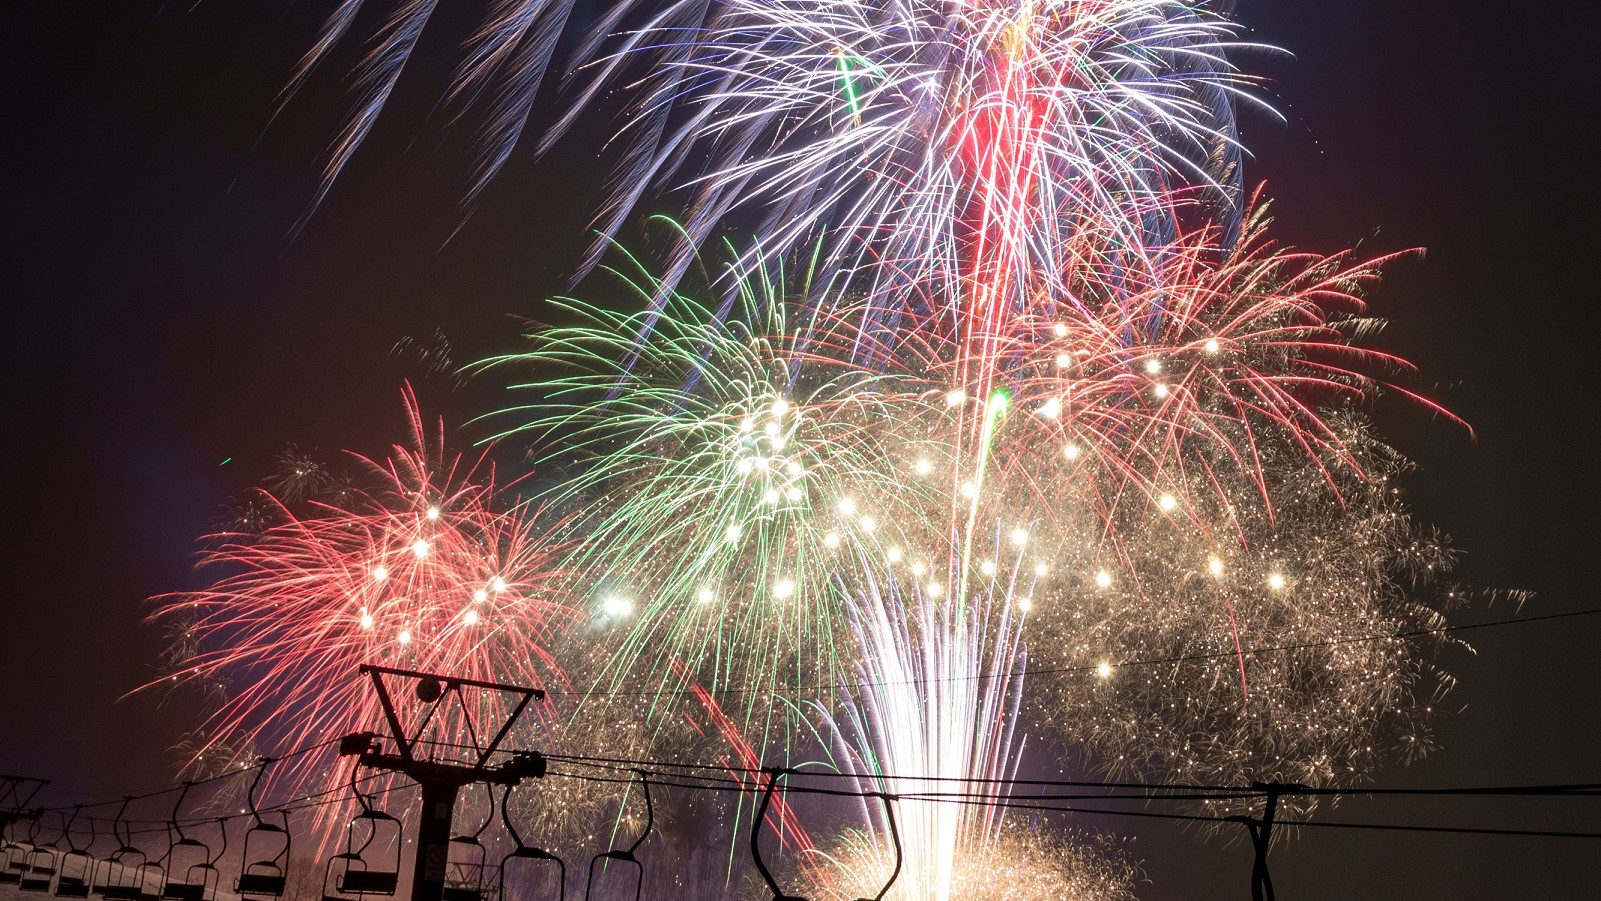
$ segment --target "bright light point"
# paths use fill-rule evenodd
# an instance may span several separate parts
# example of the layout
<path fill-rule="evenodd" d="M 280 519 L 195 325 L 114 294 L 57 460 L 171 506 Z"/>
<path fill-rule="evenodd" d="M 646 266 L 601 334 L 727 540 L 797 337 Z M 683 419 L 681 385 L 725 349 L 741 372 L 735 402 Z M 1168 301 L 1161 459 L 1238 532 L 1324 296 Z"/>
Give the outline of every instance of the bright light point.
<path fill-rule="evenodd" d="M 1158 500 L 1159 507 L 1164 511 L 1171 511 L 1177 506 L 1178 502 L 1176 498 L 1172 494 L 1166 493 L 1162 493 Z"/>
<path fill-rule="evenodd" d="M 754 462 L 752 458 L 746 457 L 741 457 L 736 464 L 736 469 L 739 474 L 744 475 L 748 474 L 754 469 Z"/>
<path fill-rule="evenodd" d="M 728 526 L 725 532 L 725 538 L 728 543 L 735 543 L 741 538 L 742 532 L 742 527 L 738 524 L 733 524 Z"/>
<path fill-rule="evenodd" d="M 1219 577 L 1223 575 L 1224 567 L 1222 560 L 1215 556 L 1209 558 L 1208 563 L 1208 571 L 1215 577 Z"/>
<path fill-rule="evenodd" d="M 1062 410 L 1062 406 L 1061 401 L 1057 398 L 1051 398 L 1042 404 L 1038 411 L 1041 416 L 1048 419 L 1054 419 L 1058 417 Z"/>
<path fill-rule="evenodd" d="M 426 518 L 430 520 L 438 520 L 441 514 L 439 508 L 435 507 L 429 507 L 426 512 Z"/>
<path fill-rule="evenodd" d="M 955 389 L 947 393 L 946 398 L 947 405 L 952 406 L 958 406 L 962 404 L 966 401 L 967 397 L 965 390 L 961 389 Z"/>
<path fill-rule="evenodd" d="M 830 549 L 837 549 L 840 543 L 840 538 L 836 533 L 830 532 L 823 535 L 823 542 L 824 546 Z"/>
<path fill-rule="evenodd" d="M 363 611 L 360 617 L 359 623 L 361 628 L 365 630 L 371 630 L 374 626 L 374 619 L 370 613 Z"/>
<path fill-rule="evenodd" d="M 1068 333 L 1068 326 L 1064 323 L 1056 323 L 1053 327 L 1054 334 L 1058 337 L 1065 337 Z"/>
<path fill-rule="evenodd" d="M 1151 358 L 1145 364 L 1145 370 L 1147 374 L 1156 375 L 1162 371 L 1162 364 L 1159 359 Z"/>
<path fill-rule="evenodd" d="M 997 570 L 996 564 L 992 561 L 986 560 L 981 563 L 980 569 L 982 573 L 987 576 L 991 576 L 995 574 Z"/>
<path fill-rule="evenodd" d="M 702 587 L 697 594 L 697 602 L 704 605 L 709 603 L 715 598 L 715 594 L 711 588 L 707 587 Z"/>
<path fill-rule="evenodd" d="M 778 599 L 786 599 L 792 597 L 795 592 L 796 586 L 793 580 L 787 579 L 781 579 L 773 586 L 773 596 Z"/>
<path fill-rule="evenodd" d="M 1108 679 L 1112 674 L 1113 668 L 1109 662 L 1100 662 L 1096 669 L 1097 676 L 1102 679 Z"/>
<path fill-rule="evenodd" d="M 1029 612 L 1033 608 L 1032 599 L 1029 597 L 1024 597 L 1018 600 L 1017 605 L 1019 610 L 1025 613 Z"/>
<path fill-rule="evenodd" d="M 1020 547 L 1026 545 L 1029 537 L 1029 533 L 1027 529 L 1020 527 L 1012 530 L 1010 534 L 1010 538 L 1013 544 Z"/>
<path fill-rule="evenodd" d="M 799 477 L 804 473 L 804 469 L 800 463 L 792 460 L 786 463 L 785 468 L 786 473 L 792 477 Z"/>
<path fill-rule="evenodd" d="M 1056 366 L 1063 369 L 1070 368 L 1073 363 L 1073 357 L 1069 354 L 1063 353 L 1057 355 L 1055 359 Z"/>
<path fill-rule="evenodd" d="M 931 582 L 927 584 L 925 591 L 930 598 L 936 598 L 940 597 L 943 591 L 943 587 L 938 582 Z"/>
<path fill-rule="evenodd" d="M 411 550 L 414 555 L 419 558 L 426 557 L 430 550 L 430 546 L 427 541 L 420 539 L 411 545 Z"/>
<path fill-rule="evenodd" d="M 499 576 L 494 576 L 490 582 L 490 589 L 498 593 L 507 589 L 507 584 L 503 578 Z"/>
<path fill-rule="evenodd" d="M 1274 590 L 1279 590 L 1284 588 L 1286 584 L 1285 578 L 1280 573 L 1271 573 L 1268 577 L 1267 583 L 1270 588 Z"/>
<path fill-rule="evenodd" d="M 785 494 L 786 499 L 791 502 L 797 502 L 801 500 L 803 492 L 799 488 L 792 486 L 786 489 Z"/>
<path fill-rule="evenodd" d="M 778 503 L 780 497 L 779 493 L 776 489 L 768 488 L 763 495 L 763 501 L 770 505 Z"/>
<path fill-rule="evenodd" d="M 854 515 L 857 509 L 853 500 L 847 497 L 840 500 L 837 506 L 838 510 L 842 515 L 849 516 Z"/>
<path fill-rule="evenodd" d="M 1157 398 L 1166 398 L 1170 391 L 1169 387 L 1164 383 L 1157 383 L 1153 389 L 1154 393 Z"/>
<path fill-rule="evenodd" d="M 886 559 L 891 563 L 899 563 L 903 558 L 903 553 L 901 549 L 897 547 L 890 547 L 886 553 Z"/>
<path fill-rule="evenodd" d="M 860 527 L 866 532 L 871 533 L 877 528 L 877 522 L 875 518 L 871 516 L 863 516 L 860 521 Z"/>
<path fill-rule="evenodd" d="M 412 633 L 408 630 L 402 630 L 397 636 L 397 641 L 403 645 L 409 644 L 412 640 Z"/>
<path fill-rule="evenodd" d="M 991 394 L 989 398 L 989 402 L 997 412 L 1003 413 L 1008 409 L 1010 401 L 1010 397 L 1006 391 L 998 389 Z"/>
<path fill-rule="evenodd" d="M 970 481 L 965 481 L 960 486 L 960 492 L 963 497 L 970 498 L 974 497 L 977 492 L 976 486 Z"/>
<path fill-rule="evenodd" d="M 626 598 L 613 596 L 602 600 L 602 613 L 612 617 L 623 617 L 629 615 L 633 610 L 633 602 Z"/>
<path fill-rule="evenodd" d="M 914 470 L 917 475 L 922 476 L 926 476 L 930 474 L 932 470 L 932 465 L 927 459 L 918 459 L 914 465 Z"/>
<path fill-rule="evenodd" d="M 389 572 L 387 568 L 383 566 L 378 566 L 373 571 L 373 577 L 375 581 L 380 582 L 384 581 L 388 578 Z"/>
<path fill-rule="evenodd" d="M 779 425 L 775 422 L 769 422 L 764 429 L 765 434 L 770 438 L 775 438 L 779 435 L 780 429 Z"/>
<path fill-rule="evenodd" d="M 919 561 L 912 564 L 911 570 L 914 576 L 921 576 L 926 572 L 926 568 L 925 564 Z"/>
<path fill-rule="evenodd" d="M 463 616 L 463 622 L 469 626 L 475 625 L 479 622 L 480 616 L 476 610 L 468 609 Z"/>
<path fill-rule="evenodd" d="M 1078 459 L 1082 452 L 1080 447 L 1075 443 L 1068 443 L 1064 448 L 1064 456 L 1070 461 L 1074 461 Z"/>
<path fill-rule="evenodd" d="M 479 589 L 474 592 L 473 597 L 474 602 L 481 604 L 486 602 L 488 598 L 488 592 L 482 589 Z"/>
<path fill-rule="evenodd" d="M 751 431 L 753 427 L 753 421 L 751 417 L 746 417 L 741 420 L 739 427 L 739 431 L 742 433 L 747 433 Z"/>
<path fill-rule="evenodd" d="M 1112 583 L 1112 577 L 1108 571 L 1102 570 L 1095 574 L 1094 579 L 1097 587 L 1104 589 L 1110 587 Z"/>
<path fill-rule="evenodd" d="M 1214 338 L 1212 338 L 1207 340 L 1203 346 L 1205 351 L 1209 354 L 1214 354 L 1218 352 L 1220 348 L 1219 342 Z"/>
<path fill-rule="evenodd" d="M 1042 577 L 1048 574 L 1049 570 L 1048 564 L 1043 563 L 1037 563 L 1034 568 L 1034 574 L 1038 577 Z"/>
<path fill-rule="evenodd" d="M 773 417 L 781 417 L 788 411 L 789 407 L 787 400 L 780 398 L 774 401 L 771 408 Z"/>

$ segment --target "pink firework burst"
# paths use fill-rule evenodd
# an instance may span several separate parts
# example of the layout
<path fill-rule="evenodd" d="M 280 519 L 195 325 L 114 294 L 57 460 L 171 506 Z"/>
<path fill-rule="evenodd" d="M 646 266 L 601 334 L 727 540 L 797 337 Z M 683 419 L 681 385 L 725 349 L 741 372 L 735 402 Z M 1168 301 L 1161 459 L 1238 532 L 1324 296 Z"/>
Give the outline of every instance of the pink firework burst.
<path fill-rule="evenodd" d="M 539 688 L 565 683 L 550 647 L 575 619 L 559 586 L 559 547 L 542 539 L 536 509 L 500 488 L 484 455 L 472 459 L 445 451 L 442 425 L 431 436 L 409 389 L 404 393 L 411 441 L 379 459 L 350 454 L 365 478 L 333 500 L 311 500 L 296 510 L 264 490 L 260 497 L 271 513 L 267 527 L 251 532 L 224 530 L 204 536 L 199 568 L 220 576 L 203 590 L 159 596 L 150 619 L 170 624 L 183 651 L 162 683 L 196 683 L 211 689 L 215 703 L 204 724 L 205 746 L 232 749 L 235 766 L 251 753 L 278 753 L 383 723 L 377 699 L 357 667 L 366 662 Z M 322 758 L 302 757 L 275 777 L 280 790 L 320 788 Z M 464 717 L 496 717 L 500 710 L 442 711 L 436 732 L 447 741 L 465 726 Z"/>

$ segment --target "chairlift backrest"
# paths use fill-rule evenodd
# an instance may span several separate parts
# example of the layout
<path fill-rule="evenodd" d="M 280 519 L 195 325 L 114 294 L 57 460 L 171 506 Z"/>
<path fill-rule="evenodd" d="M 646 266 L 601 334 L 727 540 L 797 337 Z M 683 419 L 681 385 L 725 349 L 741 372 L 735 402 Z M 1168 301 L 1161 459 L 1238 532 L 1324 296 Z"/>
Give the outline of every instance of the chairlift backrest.
<path fill-rule="evenodd" d="M 772 901 L 808 901 L 802 897 L 785 895 L 780 889 L 762 857 L 759 842 L 767 811 L 779 777 L 789 774 L 787 769 L 763 769 L 761 774 L 767 776 L 767 783 L 762 795 L 761 801 L 753 819 L 750 837 L 751 852 L 760 876 L 773 893 Z"/>

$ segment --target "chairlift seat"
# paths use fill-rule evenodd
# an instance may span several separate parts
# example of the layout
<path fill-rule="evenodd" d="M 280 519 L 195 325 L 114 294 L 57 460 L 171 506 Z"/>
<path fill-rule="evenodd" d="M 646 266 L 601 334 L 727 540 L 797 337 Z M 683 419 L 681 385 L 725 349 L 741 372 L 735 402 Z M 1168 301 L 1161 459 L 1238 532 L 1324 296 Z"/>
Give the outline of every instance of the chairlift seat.
<path fill-rule="evenodd" d="M 163 888 L 159 897 L 164 901 L 203 901 L 206 887 L 205 883 L 197 883 L 170 881 Z"/>
<path fill-rule="evenodd" d="M 57 880 L 55 895 L 59 897 L 72 898 L 85 898 L 89 896 L 91 887 L 89 882 L 83 877 L 64 875 Z"/>
<path fill-rule="evenodd" d="M 349 894 L 368 895 L 394 895 L 397 889 L 399 873 L 395 871 L 380 871 L 353 869 L 344 873 L 337 882 L 340 891 Z"/>
<path fill-rule="evenodd" d="M 22 875 L 18 883 L 18 887 L 21 891 L 43 893 L 48 891 L 53 877 L 53 871 L 46 871 L 43 876 L 31 871 Z"/>
<path fill-rule="evenodd" d="M 136 901 L 145 895 L 142 885 L 136 884 L 107 884 L 98 889 L 99 893 L 108 901 Z"/>
<path fill-rule="evenodd" d="M 287 877 L 282 872 L 245 872 L 236 879 L 236 892 L 241 895 L 280 897 L 286 892 Z M 251 865 L 255 867 L 271 866 L 266 861 Z"/>
<path fill-rule="evenodd" d="M 482 888 L 466 886 L 448 886 L 443 889 L 442 896 L 442 901 L 484 901 L 485 893 Z"/>

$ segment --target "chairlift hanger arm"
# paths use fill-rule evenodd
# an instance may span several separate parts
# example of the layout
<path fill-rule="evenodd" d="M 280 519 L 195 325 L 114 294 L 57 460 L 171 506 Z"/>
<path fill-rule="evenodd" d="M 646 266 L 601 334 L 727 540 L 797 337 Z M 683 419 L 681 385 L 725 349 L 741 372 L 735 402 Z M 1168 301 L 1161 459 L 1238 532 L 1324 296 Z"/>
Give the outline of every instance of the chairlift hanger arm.
<path fill-rule="evenodd" d="M 750 840 L 752 855 L 760 876 L 773 893 L 773 901 L 807 901 L 807 899 L 784 894 L 762 858 L 759 845 L 760 836 L 776 785 L 780 776 L 787 776 L 793 771 L 783 768 L 763 768 L 759 773 L 768 777 L 759 807 L 753 819 Z"/>

